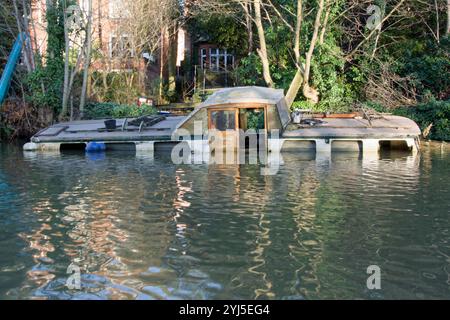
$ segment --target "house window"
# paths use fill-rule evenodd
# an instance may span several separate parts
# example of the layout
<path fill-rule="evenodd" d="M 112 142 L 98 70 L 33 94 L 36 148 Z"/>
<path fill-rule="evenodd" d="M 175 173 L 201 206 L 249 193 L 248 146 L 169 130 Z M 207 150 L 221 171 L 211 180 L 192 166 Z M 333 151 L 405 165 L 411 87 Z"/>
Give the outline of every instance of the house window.
<path fill-rule="evenodd" d="M 211 70 L 216 71 L 220 70 L 219 69 L 219 49 L 214 48 L 213 50 L 211 47 L 210 52 L 210 61 L 209 65 Z"/>
<path fill-rule="evenodd" d="M 211 70 L 216 71 L 225 71 L 230 70 L 233 68 L 234 64 L 234 55 L 228 52 L 227 49 L 211 48 L 210 51 L 210 63 L 209 65 Z"/>
<path fill-rule="evenodd" d="M 119 36 L 115 35 L 111 35 L 110 40 L 109 48 L 111 58 L 121 58 L 134 57 L 134 53 L 131 47 L 130 39 L 129 39 L 128 35 L 123 35 Z"/>
<path fill-rule="evenodd" d="M 200 64 L 202 69 L 205 68 L 206 68 L 207 64 L 207 52 L 205 48 L 202 48 L 200 51 Z"/>

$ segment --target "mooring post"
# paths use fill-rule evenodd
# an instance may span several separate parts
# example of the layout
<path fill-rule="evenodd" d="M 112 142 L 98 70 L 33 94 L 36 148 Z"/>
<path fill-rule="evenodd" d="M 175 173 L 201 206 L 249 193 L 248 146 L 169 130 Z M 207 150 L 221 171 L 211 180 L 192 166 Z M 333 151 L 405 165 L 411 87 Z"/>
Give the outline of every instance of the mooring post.
<path fill-rule="evenodd" d="M 322 153 L 330 154 L 331 152 L 331 143 L 332 143 L 330 139 L 317 139 L 315 140 L 316 146 L 316 153 Z"/>
<path fill-rule="evenodd" d="M 364 139 L 363 142 L 363 153 L 370 152 L 378 152 L 380 148 L 379 141 L 378 139 Z"/>

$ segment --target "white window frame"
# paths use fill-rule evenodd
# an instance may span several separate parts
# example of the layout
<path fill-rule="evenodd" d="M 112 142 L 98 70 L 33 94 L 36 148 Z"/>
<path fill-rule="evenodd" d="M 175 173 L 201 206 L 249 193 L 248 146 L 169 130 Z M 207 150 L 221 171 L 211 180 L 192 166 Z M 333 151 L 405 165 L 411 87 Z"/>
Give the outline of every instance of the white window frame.
<path fill-rule="evenodd" d="M 209 66 L 210 70 L 215 71 L 219 71 L 219 60 L 220 56 L 219 52 L 219 48 L 210 48 L 209 51 Z M 212 60 L 213 57 L 217 58 L 216 59 L 215 65 L 213 65 Z"/>
<path fill-rule="evenodd" d="M 204 69 L 206 67 L 207 61 L 207 49 L 205 48 L 201 48 L 200 51 L 200 61 L 201 69 Z"/>
<path fill-rule="evenodd" d="M 210 48 L 209 55 L 209 66 L 210 70 L 215 71 L 220 71 L 220 63 L 222 58 L 223 60 L 224 66 L 224 70 L 227 71 L 227 67 L 228 67 L 227 63 L 229 58 L 233 59 L 232 60 L 232 64 L 230 65 L 234 66 L 234 54 L 229 53 L 226 49 L 214 48 Z M 214 66 L 212 62 L 212 57 L 213 57 L 217 58 Z"/>

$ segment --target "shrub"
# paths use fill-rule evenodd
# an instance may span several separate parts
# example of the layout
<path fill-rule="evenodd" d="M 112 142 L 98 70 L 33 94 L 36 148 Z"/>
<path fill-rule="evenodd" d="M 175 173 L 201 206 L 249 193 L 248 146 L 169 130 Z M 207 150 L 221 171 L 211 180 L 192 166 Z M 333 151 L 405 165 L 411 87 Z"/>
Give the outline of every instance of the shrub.
<path fill-rule="evenodd" d="M 423 130 L 431 124 L 433 124 L 429 135 L 429 139 L 450 141 L 450 100 L 442 101 L 432 100 L 429 102 L 420 104 L 413 107 L 404 107 L 395 109 L 394 114 L 408 117 L 416 121 L 419 126 Z"/>
<path fill-rule="evenodd" d="M 139 74 L 136 72 L 104 72 L 96 71 L 92 73 L 91 80 L 92 80 L 91 87 L 92 95 L 91 93 L 91 98 L 98 101 L 109 102 L 113 101 L 120 104 L 129 104 L 134 102 L 141 94 L 141 89 L 139 83 Z"/>
<path fill-rule="evenodd" d="M 145 115 L 153 115 L 157 113 L 157 109 L 155 107 L 148 105 L 140 105 L 142 106 L 132 105 L 117 104 L 113 103 L 108 102 L 104 103 L 90 103 L 86 105 L 85 110 L 85 119 L 111 118 L 118 118 L 133 117 L 137 117 Z"/>

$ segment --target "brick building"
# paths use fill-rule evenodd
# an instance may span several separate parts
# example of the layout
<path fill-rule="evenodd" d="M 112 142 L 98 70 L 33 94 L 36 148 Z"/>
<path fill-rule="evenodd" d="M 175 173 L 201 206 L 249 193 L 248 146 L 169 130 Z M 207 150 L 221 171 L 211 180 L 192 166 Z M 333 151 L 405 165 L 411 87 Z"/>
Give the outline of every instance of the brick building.
<path fill-rule="evenodd" d="M 125 11 L 122 0 L 93 0 L 93 11 L 92 38 L 93 46 L 98 54 L 93 58 L 91 67 L 96 71 L 114 72 L 128 72 L 134 70 L 145 76 L 146 87 L 159 83 L 165 83 L 170 87 L 177 88 L 187 92 L 191 91 L 196 83 L 207 83 L 198 77 L 209 75 L 216 80 L 213 86 L 226 86 L 230 84 L 213 75 L 220 75 L 231 70 L 236 63 L 235 57 L 231 51 L 217 46 L 204 38 L 197 38 L 191 35 L 183 28 L 176 30 L 161 30 L 161 42 L 157 51 L 152 54 L 145 52 L 134 52 L 127 49 L 128 35 L 119 31 L 118 25 Z M 46 49 L 47 37 L 45 17 L 47 0 L 32 0 L 32 10 L 31 14 L 33 23 L 31 27 L 30 34 L 35 41 L 36 49 L 44 54 Z M 87 12 L 88 0 L 78 0 L 78 5 L 82 12 Z M 187 17 L 189 6 L 185 4 L 183 14 Z"/>

